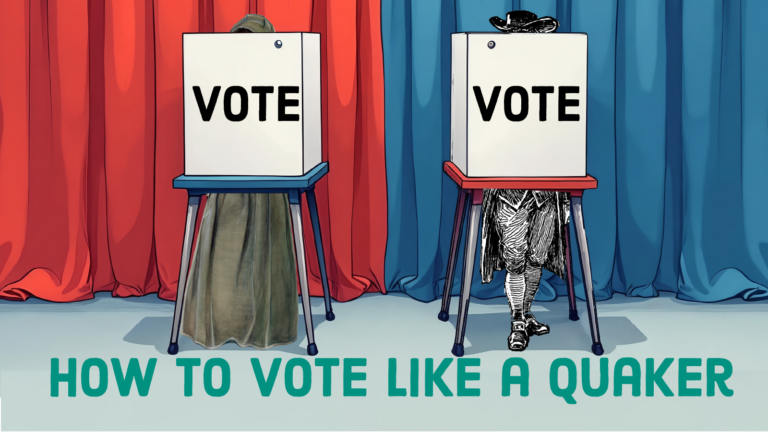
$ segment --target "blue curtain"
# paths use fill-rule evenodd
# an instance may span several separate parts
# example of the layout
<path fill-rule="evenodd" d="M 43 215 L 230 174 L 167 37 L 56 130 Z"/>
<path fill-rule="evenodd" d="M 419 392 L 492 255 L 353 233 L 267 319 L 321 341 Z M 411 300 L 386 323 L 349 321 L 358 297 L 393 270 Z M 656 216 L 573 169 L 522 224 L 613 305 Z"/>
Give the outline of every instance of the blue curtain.
<path fill-rule="evenodd" d="M 382 19 L 385 83 L 386 156 L 388 191 L 388 242 L 385 267 L 387 289 L 404 292 L 421 301 L 431 301 L 442 294 L 457 194 L 456 186 L 442 173 L 442 163 L 450 158 L 450 33 L 494 30 L 487 20 L 515 9 L 529 10 L 540 16 L 554 16 L 560 21 L 560 32 L 585 32 L 589 37 L 587 170 L 600 181 L 598 189 L 584 193 L 583 203 L 596 297 L 599 301 L 611 297 L 614 292 L 641 297 L 657 296 L 659 291 L 673 291 L 683 300 L 711 302 L 737 297 L 752 301 L 768 297 L 768 201 L 764 188 L 768 181 L 764 171 L 768 161 L 768 0 L 454 0 L 382 0 Z M 481 298 L 503 296 L 503 277 L 498 273 L 491 284 L 482 284 L 476 270 L 471 295 Z M 536 299 L 546 301 L 565 294 L 565 284 L 556 276 L 546 273 Z M 579 257 L 573 252 L 578 297 L 583 298 Z M 457 270 L 452 286 L 452 294 L 458 294 L 461 271 Z"/>

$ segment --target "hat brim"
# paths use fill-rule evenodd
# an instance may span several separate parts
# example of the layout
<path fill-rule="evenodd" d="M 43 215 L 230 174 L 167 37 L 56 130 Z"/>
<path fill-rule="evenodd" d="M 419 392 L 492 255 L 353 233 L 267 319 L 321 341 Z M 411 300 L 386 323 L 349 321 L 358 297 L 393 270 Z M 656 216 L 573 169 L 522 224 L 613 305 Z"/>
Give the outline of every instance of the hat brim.
<path fill-rule="evenodd" d="M 492 17 L 489 21 L 494 27 L 503 32 L 538 33 L 550 33 L 556 31 L 559 26 L 559 24 L 557 20 L 551 17 L 545 17 L 520 25 L 507 25 L 506 21 L 498 17 Z"/>

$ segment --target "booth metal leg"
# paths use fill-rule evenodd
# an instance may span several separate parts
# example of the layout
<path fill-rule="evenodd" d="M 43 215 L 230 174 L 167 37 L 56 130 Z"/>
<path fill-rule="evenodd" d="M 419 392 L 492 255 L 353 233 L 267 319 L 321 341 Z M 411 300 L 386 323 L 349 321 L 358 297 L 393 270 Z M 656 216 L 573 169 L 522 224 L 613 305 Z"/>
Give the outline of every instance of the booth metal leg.
<path fill-rule="evenodd" d="M 576 321 L 579 319 L 576 307 L 576 299 L 574 285 L 574 280 L 570 242 L 570 234 L 569 225 L 565 224 L 564 227 L 564 232 L 563 234 L 565 241 L 566 269 L 567 273 L 567 279 L 566 279 L 568 290 L 569 314 L 569 320 Z"/>
<path fill-rule="evenodd" d="M 592 352 L 596 355 L 601 356 L 604 352 L 600 339 L 598 321 L 591 274 L 591 268 L 583 218 L 582 199 L 580 196 L 571 196 L 571 209 L 574 219 L 577 240 L 582 269 L 584 286 L 590 325 L 591 335 L 593 343 L 592 348 Z"/>
<path fill-rule="evenodd" d="M 319 218 L 314 187 L 306 192 L 310 215 L 312 223 L 316 249 L 323 287 L 326 316 L 326 321 L 333 321 L 335 317 L 332 307 L 325 264 L 323 244 L 322 239 Z"/>
<path fill-rule="evenodd" d="M 180 328 L 184 297 L 195 231 L 198 211 L 201 196 L 188 196 L 188 203 L 185 227 L 185 232 L 183 242 L 179 275 L 173 322 L 168 354 L 175 355 L 178 353 L 178 340 Z"/>
<path fill-rule="evenodd" d="M 482 201 L 476 204 L 473 199 L 473 204 L 470 211 L 469 224 L 468 222 L 465 249 L 463 275 L 460 295 L 456 329 L 455 340 L 452 352 L 453 356 L 462 357 L 464 354 L 464 340 L 470 297 L 470 292 L 474 270 L 475 255 L 482 208 Z M 482 195 L 482 189 L 479 193 Z"/>
<path fill-rule="evenodd" d="M 319 353 L 315 342 L 309 291 L 308 284 L 306 260 L 302 220 L 301 206 L 300 202 L 290 204 L 296 260 L 300 282 L 300 287 L 305 324 L 308 343 L 307 348 L 308 355 L 313 356 Z"/>
<path fill-rule="evenodd" d="M 441 310 L 438 315 L 438 319 L 445 322 L 448 321 L 453 281 L 462 231 L 466 217 L 467 202 L 471 194 L 470 192 L 460 188 L 458 197 L 448 261 L 447 270 L 442 301 Z"/>

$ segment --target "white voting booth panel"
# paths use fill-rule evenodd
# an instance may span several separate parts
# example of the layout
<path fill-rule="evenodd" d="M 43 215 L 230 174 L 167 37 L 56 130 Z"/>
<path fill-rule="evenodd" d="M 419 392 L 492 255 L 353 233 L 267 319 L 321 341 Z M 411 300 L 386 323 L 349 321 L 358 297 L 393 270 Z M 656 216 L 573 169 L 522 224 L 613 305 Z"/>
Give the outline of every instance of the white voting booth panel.
<path fill-rule="evenodd" d="M 489 33 L 458 33 L 452 35 L 451 160 L 465 175 L 472 177 L 561 177 L 586 175 L 587 74 L 587 35 L 578 33 L 519 34 Z"/>
<path fill-rule="evenodd" d="M 321 140 L 320 34 L 311 33 L 220 33 L 216 34 L 183 34 L 185 175 L 217 175 L 292 176 L 303 175 L 321 162 Z"/>

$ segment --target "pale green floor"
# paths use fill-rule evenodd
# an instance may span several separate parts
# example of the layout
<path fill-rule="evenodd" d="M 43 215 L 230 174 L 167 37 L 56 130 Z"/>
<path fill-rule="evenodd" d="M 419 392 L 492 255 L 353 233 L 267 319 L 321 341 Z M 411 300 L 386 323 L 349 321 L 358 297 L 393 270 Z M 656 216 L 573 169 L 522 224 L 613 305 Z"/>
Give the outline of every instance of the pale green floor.
<path fill-rule="evenodd" d="M 423 378 L 419 397 L 387 397 L 387 358 L 399 359 L 398 387 L 408 387 L 407 364 L 410 358 L 422 358 L 434 358 L 436 362 L 451 357 L 457 298 L 453 299 L 449 324 L 436 320 L 440 302 L 420 303 L 400 294 L 372 294 L 348 303 L 334 303 L 337 320 L 325 323 L 322 299 L 312 299 L 319 357 L 367 358 L 367 380 L 354 386 L 367 388 L 367 397 L 344 397 L 341 367 L 333 369 L 331 397 L 322 397 L 322 372 L 313 366 L 311 392 L 299 399 L 286 394 L 282 367 L 270 398 L 260 396 L 249 359 L 257 356 L 263 364 L 271 364 L 271 358 L 305 356 L 305 334 L 301 317 L 298 343 L 261 352 L 230 345 L 208 352 L 182 336 L 179 357 L 225 358 L 231 367 L 232 383 L 228 395 L 216 399 L 204 393 L 201 367 L 195 374 L 193 398 L 183 397 L 183 372 L 166 352 L 174 304 L 153 297 L 119 299 L 100 294 L 95 300 L 60 305 L 36 300 L 20 303 L 0 301 L 0 396 L 2 400 L 2 430 L 36 429 L 73 430 L 210 430 L 243 429 L 292 430 L 437 429 L 441 430 L 628 429 L 768 429 L 766 410 L 768 382 L 768 302 L 727 301 L 711 305 L 681 302 L 667 294 L 654 299 L 629 299 L 620 295 L 598 304 L 602 339 L 611 367 L 620 357 L 634 357 L 643 363 L 643 396 L 632 397 L 627 386 L 623 397 L 613 397 L 613 377 L 607 395 L 597 398 L 586 397 L 579 385 L 574 396 L 578 403 L 570 406 L 549 390 L 549 366 L 558 357 L 593 359 L 584 302 L 579 302 L 582 321 L 568 321 L 566 300 L 535 304 L 536 317 L 552 326 L 552 334 L 534 338 L 522 356 L 530 366 L 530 396 L 521 398 L 515 386 L 511 397 L 501 397 L 501 365 L 513 354 L 505 348 L 510 325 L 506 300 L 472 301 L 466 336 L 466 358 L 481 358 L 481 381 L 469 384 L 481 389 L 481 397 L 424 397 Z M 136 356 L 144 366 L 149 358 L 159 359 L 148 397 L 121 397 L 111 374 L 107 394 L 96 398 L 84 396 L 79 388 L 77 397 L 50 398 L 50 358 L 78 358 L 78 365 L 89 357 L 129 359 Z M 645 397 L 645 358 L 693 358 L 724 357 L 731 361 L 735 370 L 728 383 L 735 393 L 732 397 L 677 397 L 677 362 L 664 376 L 675 397 Z M 455 394 L 457 363 L 452 362 L 445 375 L 445 382 Z"/>

